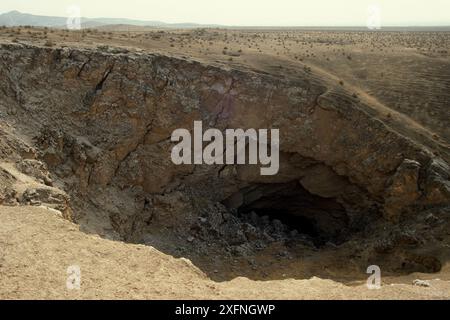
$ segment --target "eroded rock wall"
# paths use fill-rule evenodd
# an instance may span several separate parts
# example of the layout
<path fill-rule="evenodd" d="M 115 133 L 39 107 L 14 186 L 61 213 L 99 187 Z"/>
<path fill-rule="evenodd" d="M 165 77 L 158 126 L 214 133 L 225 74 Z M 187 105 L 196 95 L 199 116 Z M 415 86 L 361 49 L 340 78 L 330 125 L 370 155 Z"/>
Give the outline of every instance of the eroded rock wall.
<path fill-rule="evenodd" d="M 76 219 L 85 219 L 88 212 L 94 212 L 110 222 L 110 228 L 122 237 L 135 233 L 156 219 L 168 225 L 182 225 L 201 209 L 243 194 L 243 189 L 256 184 L 276 184 L 297 181 L 313 195 L 335 200 L 343 205 L 356 222 L 361 216 L 379 213 L 393 221 L 398 220 L 402 213 L 417 214 L 423 207 L 448 204 L 450 198 L 449 165 L 412 138 L 400 134 L 383 122 L 364 111 L 369 105 L 309 72 L 288 79 L 250 70 L 236 70 L 223 66 L 213 66 L 190 60 L 160 55 L 91 49 L 47 48 L 4 43 L 0 48 L 0 87 L 2 115 L 24 134 L 33 139 L 33 144 L 39 151 L 38 158 L 46 164 L 61 188 L 71 195 Z M 171 132 L 179 128 L 192 129 L 194 120 L 202 120 L 205 126 L 217 128 L 280 128 L 281 168 L 279 175 L 269 177 L 259 176 L 259 168 L 252 166 L 175 166 L 170 160 Z"/>

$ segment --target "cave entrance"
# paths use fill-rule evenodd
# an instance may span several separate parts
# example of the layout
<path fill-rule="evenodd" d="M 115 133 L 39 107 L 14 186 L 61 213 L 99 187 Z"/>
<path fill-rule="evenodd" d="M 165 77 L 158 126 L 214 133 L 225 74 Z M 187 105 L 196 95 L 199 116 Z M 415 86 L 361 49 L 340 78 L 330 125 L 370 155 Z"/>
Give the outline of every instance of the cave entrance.
<path fill-rule="evenodd" d="M 249 215 L 256 215 L 265 219 L 281 221 L 290 231 L 296 230 L 299 235 L 304 237 L 308 237 L 316 246 L 320 246 L 328 242 L 339 244 L 345 241 L 348 233 L 349 218 L 343 206 L 332 198 L 325 198 L 314 195 L 307 191 L 298 181 L 282 184 L 256 184 L 242 189 L 223 202 L 227 207 L 235 212 L 241 217 L 245 218 Z"/>

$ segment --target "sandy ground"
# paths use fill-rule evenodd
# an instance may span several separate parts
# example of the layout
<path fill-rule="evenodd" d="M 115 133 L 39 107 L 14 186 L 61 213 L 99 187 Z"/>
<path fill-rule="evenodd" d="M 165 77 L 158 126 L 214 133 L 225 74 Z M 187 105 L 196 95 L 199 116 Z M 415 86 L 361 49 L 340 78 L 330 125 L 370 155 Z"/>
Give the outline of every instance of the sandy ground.
<path fill-rule="evenodd" d="M 450 299 L 450 282 L 441 280 L 450 270 L 447 264 L 440 274 L 429 275 L 417 274 L 404 277 L 384 279 L 381 290 L 369 290 L 364 282 L 350 286 L 329 280 L 316 278 L 300 280 L 254 281 L 244 278 L 236 278 L 230 281 L 218 283 L 213 281 L 186 259 L 177 259 L 164 254 L 149 246 L 135 245 L 107 240 L 80 232 L 78 226 L 63 219 L 54 211 L 41 207 L 0 207 L 0 299 L 7 299 L 381 299 Z M 69 276 L 67 269 L 71 266 L 79 266 L 81 273 L 81 284 L 80 289 L 69 290 L 66 283 Z M 414 279 L 429 279 L 431 287 L 420 287 L 411 285 Z"/>

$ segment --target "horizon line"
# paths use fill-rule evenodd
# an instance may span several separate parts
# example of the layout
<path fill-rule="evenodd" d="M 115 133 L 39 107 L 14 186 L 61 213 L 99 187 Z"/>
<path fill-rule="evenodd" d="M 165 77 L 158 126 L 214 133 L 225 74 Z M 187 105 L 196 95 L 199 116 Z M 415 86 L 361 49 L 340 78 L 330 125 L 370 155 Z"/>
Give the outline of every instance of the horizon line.
<path fill-rule="evenodd" d="M 367 26 L 363 25 L 232 25 L 216 23 L 183 22 L 167 22 L 159 20 L 130 18 L 124 17 L 111 17 L 101 16 L 94 17 L 82 16 L 79 18 L 92 20 L 101 19 L 118 19 L 143 22 L 158 22 L 163 24 L 172 25 L 185 24 L 196 25 L 200 28 L 204 27 L 209 28 L 280 28 L 362 28 L 367 29 Z M 450 28 L 450 21 L 446 24 L 415 24 L 387 25 L 383 26 L 379 29 L 375 29 L 370 31 L 379 31 L 383 29 L 396 28 L 432 28 L 436 27 L 441 28 Z M 0 15 L 16 12 L 23 14 L 43 17 L 62 18 L 66 18 L 66 16 L 36 14 L 24 12 L 17 10 L 11 10 L 4 12 L 0 12 Z M 154 26 L 138 26 L 131 24 L 115 24 L 118 25 L 127 25 L 139 27 L 156 27 Z"/>

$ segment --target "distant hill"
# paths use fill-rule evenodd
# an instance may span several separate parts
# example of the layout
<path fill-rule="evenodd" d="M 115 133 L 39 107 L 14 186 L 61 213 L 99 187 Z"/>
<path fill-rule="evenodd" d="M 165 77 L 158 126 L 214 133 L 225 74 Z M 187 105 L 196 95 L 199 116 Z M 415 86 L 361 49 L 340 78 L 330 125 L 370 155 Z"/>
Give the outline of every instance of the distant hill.
<path fill-rule="evenodd" d="M 294 27 L 289 27 L 249 26 L 245 27 L 239 26 L 228 26 L 212 24 L 178 23 L 167 23 L 159 21 L 151 21 L 116 18 L 83 18 L 81 20 L 81 28 L 94 28 L 105 27 L 109 29 L 120 26 L 124 29 L 132 27 L 169 28 L 185 29 L 194 28 L 235 28 L 252 30 L 269 29 L 283 29 L 312 30 L 327 31 L 331 30 L 340 31 L 367 31 L 366 26 L 332 27 L 334 26 L 322 27 L 318 26 L 312 27 L 303 26 Z M 66 28 L 67 17 L 44 16 L 22 13 L 18 11 L 12 11 L 0 15 L 0 26 L 28 26 L 43 27 Z M 445 26 L 399 27 L 391 27 L 387 26 L 382 28 L 382 31 L 450 31 L 450 26 Z"/>
<path fill-rule="evenodd" d="M 125 25 L 147 27 L 172 28 L 187 28 L 210 27 L 220 27 L 217 25 L 205 25 L 190 23 L 176 23 L 172 24 L 159 21 L 150 21 L 116 18 L 81 18 L 81 22 L 82 28 L 90 28 L 114 25 Z M 0 15 L 0 25 L 12 27 L 13 26 L 27 26 L 25 25 L 40 27 L 48 27 L 61 28 L 66 27 L 67 17 L 59 17 L 35 15 L 23 13 L 16 11 L 12 11 Z"/>

